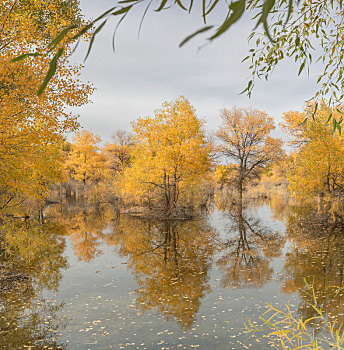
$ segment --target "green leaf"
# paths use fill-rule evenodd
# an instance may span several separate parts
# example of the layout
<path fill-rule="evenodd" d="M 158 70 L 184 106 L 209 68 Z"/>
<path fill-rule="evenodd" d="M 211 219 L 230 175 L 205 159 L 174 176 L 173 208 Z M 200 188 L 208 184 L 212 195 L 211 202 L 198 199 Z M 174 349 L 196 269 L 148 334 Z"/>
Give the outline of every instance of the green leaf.
<path fill-rule="evenodd" d="M 139 38 L 141 30 L 143 23 L 145 17 L 152 2 L 151 0 L 146 7 L 144 12 L 141 18 L 138 31 L 138 38 Z"/>
<path fill-rule="evenodd" d="M 76 26 L 78 25 L 71 25 L 61 31 L 48 45 L 48 48 L 50 48 L 50 50 L 53 50 L 64 38 L 70 31 L 78 27 Z"/>
<path fill-rule="evenodd" d="M 181 47 L 194 37 L 201 33 L 205 32 L 213 28 L 212 24 L 211 26 L 207 26 L 202 28 L 198 30 L 192 34 L 186 37 L 179 45 L 179 47 Z"/>
<path fill-rule="evenodd" d="M 263 4 L 262 14 L 260 20 L 263 23 L 267 21 L 267 18 L 275 3 L 275 0 L 265 0 Z"/>
<path fill-rule="evenodd" d="M 84 34 L 90 29 L 91 29 L 96 22 L 103 18 L 117 8 L 117 6 L 116 6 L 106 11 L 101 15 L 93 21 L 91 22 L 82 29 L 77 33 L 73 36 L 71 40 L 74 40 L 79 38 Z"/>
<path fill-rule="evenodd" d="M 328 118 L 325 124 L 328 124 L 332 117 L 332 113 L 330 113 Z"/>
<path fill-rule="evenodd" d="M 92 36 L 90 42 L 87 53 L 85 57 L 84 62 L 88 57 L 89 55 L 91 50 L 94 43 L 95 37 L 100 31 L 104 26 L 106 24 L 107 20 L 104 21 L 97 27 Z"/>
<path fill-rule="evenodd" d="M 312 119 L 315 120 L 315 115 L 317 111 L 318 107 L 318 103 L 316 103 L 315 106 L 314 110 L 312 114 Z"/>
<path fill-rule="evenodd" d="M 117 23 L 115 28 L 113 32 L 112 39 L 112 47 L 114 53 L 115 51 L 115 37 L 118 29 L 121 23 L 127 15 L 129 13 L 125 13 L 120 19 Z"/>
<path fill-rule="evenodd" d="M 285 23 L 286 24 L 289 20 L 291 16 L 293 8 L 293 0 L 289 0 L 288 7 L 288 12 L 287 17 Z"/>
<path fill-rule="evenodd" d="M 105 16 L 109 14 L 118 7 L 116 6 L 113 7 L 106 11 L 101 15 L 93 21 L 92 20 L 92 24 L 93 24 L 98 21 L 105 17 Z"/>
<path fill-rule="evenodd" d="M 224 33 L 226 31 L 235 23 L 240 19 L 243 14 L 245 10 L 245 0 L 237 0 L 239 1 L 232 2 L 229 7 L 229 10 L 227 18 L 225 20 L 213 36 L 208 39 L 212 40 Z"/>
<path fill-rule="evenodd" d="M 124 7 L 112 13 L 112 15 L 116 16 L 122 14 L 126 13 L 131 9 L 133 5 L 129 5 L 131 6 Z"/>
<path fill-rule="evenodd" d="M 263 28 L 264 26 L 265 33 L 271 42 L 274 42 L 274 40 L 271 35 L 269 29 L 267 22 L 267 21 L 266 19 L 263 23 Z"/>
<path fill-rule="evenodd" d="M 162 2 L 161 2 L 159 7 L 155 11 L 159 12 L 163 9 L 167 2 L 167 0 L 162 0 Z"/>
<path fill-rule="evenodd" d="M 248 95 L 250 95 L 250 89 L 253 85 L 253 80 L 250 80 L 248 83 L 247 87 L 245 89 L 238 94 L 240 95 L 246 92 L 247 91 L 248 91 Z"/>
<path fill-rule="evenodd" d="M 212 13 L 212 11 L 215 7 L 217 4 L 219 0 L 215 0 L 212 4 L 208 10 L 205 14 L 207 16 L 211 11 Z"/>
<path fill-rule="evenodd" d="M 273 7 L 275 3 L 275 0 L 264 0 L 262 11 L 261 15 L 255 27 L 255 30 L 258 26 L 258 25 L 262 23 L 266 34 L 270 41 L 273 42 L 275 42 L 274 41 L 270 33 L 269 28 L 267 21 L 267 18 Z"/>
<path fill-rule="evenodd" d="M 184 6 L 180 0 L 175 0 L 175 1 L 178 5 L 178 6 L 184 10 L 188 11 L 186 10 L 189 10 Z"/>
<path fill-rule="evenodd" d="M 306 124 L 306 123 L 308 119 L 308 117 L 304 117 L 306 118 L 303 120 L 304 121 L 299 124 L 301 125 Z"/>
<path fill-rule="evenodd" d="M 29 53 L 23 54 L 12 59 L 11 58 L 11 62 L 17 62 L 22 60 L 28 57 L 33 57 L 42 56 L 42 54 L 37 52 L 35 53 Z"/>
<path fill-rule="evenodd" d="M 192 0 L 190 1 L 189 10 L 189 14 L 191 11 L 193 6 L 194 0 Z"/>
<path fill-rule="evenodd" d="M 334 118 L 333 121 L 333 127 L 331 133 L 331 135 L 332 137 L 337 127 L 337 122 Z"/>
<path fill-rule="evenodd" d="M 298 77 L 300 75 L 304 68 L 306 63 L 306 61 L 304 61 L 301 65 L 298 73 Z"/>
<path fill-rule="evenodd" d="M 79 38 L 84 34 L 91 28 L 93 27 L 94 23 L 95 22 L 91 22 L 82 29 L 77 33 L 73 36 L 71 40 L 74 40 Z"/>
<path fill-rule="evenodd" d="M 57 68 L 57 64 L 59 59 L 62 55 L 64 51 L 64 49 L 62 46 L 54 56 L 50 62 L 49 67 L 49 69 L 44 79 L 44 80 L 38 90 L 37 95 L 39 96 L 43 93 L 51 79 L 52 79 L 55 73 Z"/>

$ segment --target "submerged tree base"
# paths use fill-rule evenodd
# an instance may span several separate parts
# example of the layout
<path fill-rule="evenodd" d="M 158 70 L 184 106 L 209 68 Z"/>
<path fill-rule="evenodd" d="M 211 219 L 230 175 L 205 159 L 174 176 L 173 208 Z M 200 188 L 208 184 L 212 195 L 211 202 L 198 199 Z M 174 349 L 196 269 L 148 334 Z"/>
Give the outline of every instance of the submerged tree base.
<path fill-rule="evenodd" d="M 188 208 L 183 207 L 177 208 L 172 212 L 167 213 L 163 210 L 158 208 L 151 208 L 136 206 L 125 210 L 121 210 L 120 213 L 123 214 L 140 217 L 149 219 L 172 220 L 186 220 L 193 219 L 199 216 L 201 216 L 197 213 Z"/>

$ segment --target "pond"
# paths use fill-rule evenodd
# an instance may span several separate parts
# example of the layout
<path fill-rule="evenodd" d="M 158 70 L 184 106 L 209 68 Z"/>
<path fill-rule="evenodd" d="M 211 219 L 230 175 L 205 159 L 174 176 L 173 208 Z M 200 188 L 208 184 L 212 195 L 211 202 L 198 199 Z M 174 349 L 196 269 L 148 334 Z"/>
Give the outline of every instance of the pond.
<path fill-rule="evenodd" d="M 290 205 L 280 197 L 264 202 L 253 203 L 242 210 L 234 207 L 224 208 L 214 205 L 202 219 L 186 221 L 157 221 L 115 214 L 110 206 L 84 207 L 77 204 L 49 206 L 45 211 L 45 223 L 38 228 L 26 224 L 16 231 L 24 237 L 27 231 L 29 239 L 20 241 L 29 254 L 20 261 L 21 266 L 31 278 L 30 283 L 20 284 L 13 290 L 0 294 L 0 349 L 6 349 L 217 349 L 267 349 L 267 340 L 245 333 L 244 325 L 248 320 L 257 321 L 266 309 L 266 303 L 282 308 L 287 304 L 303 317 L 311 317 L 314 311 L 308 305 L 310 296 L 304 292 L 305 286 L 304 278 L 313 283 L 315 292 L 327 314 L 343 321 L 343 293 L 336 292 L 332 286 L 343 286 L 344 248 L 344 232 L 335 222 L 317 218 L 313 211 Z M 38 243 L 34 239 L 36 233 L 39 238 Z"/>

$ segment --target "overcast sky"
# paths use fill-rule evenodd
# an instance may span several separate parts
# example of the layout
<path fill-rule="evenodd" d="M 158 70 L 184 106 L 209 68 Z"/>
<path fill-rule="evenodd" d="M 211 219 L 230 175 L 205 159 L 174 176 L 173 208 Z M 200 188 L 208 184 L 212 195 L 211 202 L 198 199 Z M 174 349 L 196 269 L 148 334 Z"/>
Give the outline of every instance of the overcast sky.
<path fill-rule="evenodd" d="M 204 36 L 195 39 L 182 48 L 177 47 L 183 38 L 200 28 L 202 24 L 200 16 L 196 13 L 190 15 L 168 11 L 162 13 L 149 13 L 144 21 L 139 40 L 137 33 L 142 12 L 135 13 L 119 27 L 116 39 L 116 53 L 112 52 L 111 40 L 114 23 L 110 24 L 99 35 L 82 73 L 82 79 L 93 83 L 97 89 L 91 99 L 93 103 L 78 109 L 82 126 L 98 134 L 107 142 L 112 134 L 117 129 L 131 130 L 130 122 L 140 116 L 153 115 L 155 109 L 160 108 L 162 101 L 173 100 L 183 94 L 196 109 L 197 115 L 205 119 L 209 130 L 216 130 L 221 122 L 219 112 L 222 107 L 230 108 L 234 106 L 252 106 L 265 111 L 275 119 L 277 123 L 281 121 L 283 112 L 290 110 L 302 110 L 305 100 L 311 97 L 314 92 L 314 78 L 308 78 L 307 74 L 297 77 L 298 68 L 290 61 L 278 67 L 268 82 L 262 81 L 258 82 L 251 98 L 239 94 L 246 86 L 249 76 L 248 64 L 240 62 L 248 53 L 249 48 L 247 38 L 254 23 L 244 20 L 237 24 L 225 35 L 218 40 L 198 50 L 206 41 Z M 81 7 L 86 18 L 94 18 L 114 4 L 113 0 L 81 0 Z M 86 50 L 80 48 L 73 59 L 80 62 Z"/>

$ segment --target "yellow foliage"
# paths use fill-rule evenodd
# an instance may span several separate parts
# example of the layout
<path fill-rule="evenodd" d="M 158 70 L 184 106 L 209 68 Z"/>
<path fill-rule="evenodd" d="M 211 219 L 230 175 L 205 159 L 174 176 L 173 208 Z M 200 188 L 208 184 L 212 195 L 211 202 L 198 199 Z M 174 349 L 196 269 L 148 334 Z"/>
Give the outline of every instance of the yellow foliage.
<path fill-rule="evenodd" d="M 90 85 L 81 83 L 76 77 L 79 73 L 81 67 L 72 65 L 67 62 L 68 49 L 61 58 L 60 67 L 49 88 L 43 96 L 37 98 L 37 90 L 42 80 L 42 72 L 41 68 L 52 57 L 39 57 L 35 59 L 27 58 L 22 61 L 9 64 L 10 59 L 39 48 L 55 37 L 60 29 L 71 24 L 82 25 L 77 1 L 44 0 L 28 1 L 2 1 L 0 5 L 0 20 L 2 24 L 0 37 L 0 190 L 3 204 L 15 196 L 44 196 L 47 186 L 61 178 L 62 158 L 61 146 L 67 132 L 75 130 L 78 126 L 77 117 L 65 109 L 69 106 L 79 106 L 88 102 L 88 97 L 92 90 Z"/>
<path fill-rule="evenodd" d="M 304 197 L 327 191 L 331 192 L 335 190 L 342 189 L 344 184 L 343 172 L 344 166 L 344 148 L 343 137 L 337 133 L 331 134 L 331 127 L 326 125 L 330 113 L 332 112 L 334 117 L 338 119 L 339 115 L 338 111 L 332 111 L 326 104 L 322 103 L 318 109 L 315 116 L 315 121 L 311 117 L 313 106 L 307 106 L 303 113 L 297 112 L 288 112 L 284 114 L 284 119 L 285 123 L 283 127 L 290 137 L 290 144 L 296 148 L 294 152 L 290 155 L 288 177 L 290 192 L 295 196 Z M 309 119 L 305 120 L 306 116 Z"/>
<path fill-rule="evenodd" d="M 202 123 L 196 116 L 195 111 L 187 99 L 181 97 L 173 102 L 165 102 L 161 109 L 157 110 L 154 117 L 139 118 L 136 122 L 132 123 L 133 127 L 135 145 L 132 152 L 132 165 L 124 171 L 124 183 L 125 189 L 139 200 L 147 198 L 156 203 L 162 204 L 165 211 L 170 214 L 180 201 L 183 194 L 193 186 L 198 186 L 201 180 L 207 173 L 211 167 L 210 152 L 210 146 L 206 142 Z"/>
<path fill-rule="evenodd" d="M 234 182 L 237 174 L 238 169 L 238 165 L 236 164 L 225 165 L 221 164 L 222 165 L 217 166 L 214 172 L 215 181 L 221 185 L 222 187 L 224 184 L 228 184 Z"/>
<path fill-rule="evenodd" d="M 100 138 L 87 130 L 77 133 L 71 145 L 71 150 L 65 163 L 65 168 L 68 174 L 69 178 L 85 183 L 89 181 L 96 182 L 102 179 L 105 168 L 106 157 L 99 152 L 99 148 Z"/>
<path fill-rule="evenodd" d="M 222 154 L 233 161 L 237 164 L 237 172 L 236 179 L 240 197 L 242 199 L 242 192 L 245 185 L 250 178 L 258 176 L 260 171 L 275 161 L 283 157 L 284 153 L 282 149 L 282 141 L 271 137 L 270 134 L 275 128 L 273 119 L 263 112 L 253 108 L 235 108 L 229 110 L 223 108 L 221 115 L 223 122 L 221 127 L 216 134 L 222 142 L 219 149 Z"/>
<path fill-rule="evenodd" d="M 113 138 L 114 142 L 106 144 L 106 146 L 102 149 L 107 158 L 107 166 L 111 172 L 115 175 L 118 173 L 123 173 L 124 169 L 130 165 L 131 155 L 131 151 L 133 144 L 132 135 L 122 130 L 119 130 L 114 133 Z"/>

